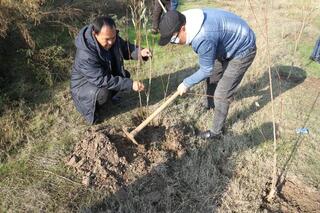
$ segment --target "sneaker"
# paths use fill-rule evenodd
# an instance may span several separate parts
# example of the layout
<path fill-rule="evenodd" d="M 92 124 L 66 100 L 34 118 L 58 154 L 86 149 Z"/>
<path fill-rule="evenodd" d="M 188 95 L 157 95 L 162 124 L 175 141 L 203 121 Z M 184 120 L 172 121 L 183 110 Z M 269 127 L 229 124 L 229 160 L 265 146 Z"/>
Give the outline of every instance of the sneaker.
<path fill-rule="evenodd" d="M 209 130 L 202 132 L 200 132 L 198 136 L 203 139 L 214 139 L 218 140 L 222 138 L 222 134 L 216 134 Z"/>

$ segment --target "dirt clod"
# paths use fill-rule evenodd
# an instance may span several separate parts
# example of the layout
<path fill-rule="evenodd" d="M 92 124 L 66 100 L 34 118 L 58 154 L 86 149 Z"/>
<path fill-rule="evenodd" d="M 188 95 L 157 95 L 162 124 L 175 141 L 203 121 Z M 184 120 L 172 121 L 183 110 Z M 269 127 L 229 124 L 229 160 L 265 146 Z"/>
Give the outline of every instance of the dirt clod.
<path fill-rule="evenodd" d="M 293 212 L 320 212 L 320 192 L 315 189 L 310 187 L 306 185 L 302 182 L 295 178 L 294 179 L 286 180 L 285 182 L 279 191 L 273 203 L 264 203 L 262 208 L 272 212 L 282 212 L 286 213 Z"/>
<path fill-rule="evenodd" d="M 87 187 L 94 187 L 107 189 L 111 192 L 119 191 L 124 186 L 126 186 L 151 172 L 166 172 L 166 168 L 161 169 L 161 165 L 173 156 L 181 158 L 185 153 L 184 143 L 186 131 L 183 125 L 169 126 L 160 126 L 148 126 L 141 131 L 136 137 L 137 141 L 146 147 L 143 151 L 139 150 L 137 146 L 124 136 L 122 130 L 111 127 L 106 127 L 92 128 L 87 131 L 83 140 L 76 144 L 72 153 L 65 160 L 67 165 L 75 169 L 77 173 L 81 175 L 82 179 L 82 184 Z M 157 202 L 157 198 L 162 196 L 156 193 L 157 190 L 148 191 L 153 199 L 152 202 Z"/>

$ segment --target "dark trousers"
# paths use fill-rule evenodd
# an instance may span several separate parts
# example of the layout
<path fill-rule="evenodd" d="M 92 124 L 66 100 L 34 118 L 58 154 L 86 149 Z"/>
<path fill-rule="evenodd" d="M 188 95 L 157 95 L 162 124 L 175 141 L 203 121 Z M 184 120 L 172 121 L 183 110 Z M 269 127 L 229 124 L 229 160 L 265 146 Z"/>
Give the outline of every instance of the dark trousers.
<path fill-rule="evenodd" d="M 171 10 L 177 10 L 177 8 L 179 4 L 178 0 L 171 0 Z"/>
<path fill-rule="evenodd" d="M 225 61 L 216 60 L 214 66 L 213 75 L 207 79 L 206 84 L 206 93 L 208 96 L 206 101 L 209 106 L 215 107 L 213 122 L 212 126 L 211 131 L 216 134 L 221 134 L 228 114 L 229 106 L 233 99 L 233 97 L 245 73 L 252 63 L 255 57 L 256 53 L 256 49 L 254 48 L 245 56 L 241 58 L 237 58 Z M 212 95 L 214 97 L 208 97 Z"/>
<path fill-rule="evenodd" d="M 313 51 L 310 57 L 310 59 L 315 61 L 319 63 L 320 63 L 320 36 L 316 43 L 314 47 Z"/>
<path fill-rule="evenodd" d="M 153 17 L 152 28 L 154 29 L 158 29 L 159 27 L 160 19 L 163 12 L 163 10 L 161 6 L 158 1 L 159 0 L 155 0 L 154 3 Z M 166 9 L 167 9 L 167 11 L 171 10 L 171 4 L 170 0 L 161 0 L 161 1 Z"/>
<path fill-rule="evenodd" d="M 106 88 L 100 88 L 97 95 L 97 105 L 100 106 L 105 105 L 103 104 L 107 103 L 108 100 L 111 96 L 111 91 L 110 91 Z"/>
<path fill-rule="evenodd" d="M 107 112 L 108 114 L 108 107 L 107 102 L 108 104 L 111 100 L 112 102 L 112 98 L 120 94 L 119 93 L 118 91 L 110 90 L 106 89 L 108 88 L 100 88 L 97 95 L 95 112 L 94 115 L 94 123 L 100 122 L 102 120 L 100 120 L 103 116 L 100 115 L 106 115 Z"/>
<path fill-rule="evenodd" d="M 96 101 L 95 116 L 94 120 L 96 120 L 98 116 L 97 115 L 97 111 L 98 109 L 102 109 L 105 104 L 111 99 L 117 96 L 121 95 L 121 92 L 113 90 L 109 90 L 106 88 L 99 88 Z M 130 78 L 131 76 L 131 75 L 126 69 L 124 74 L 126 78 Z"/>

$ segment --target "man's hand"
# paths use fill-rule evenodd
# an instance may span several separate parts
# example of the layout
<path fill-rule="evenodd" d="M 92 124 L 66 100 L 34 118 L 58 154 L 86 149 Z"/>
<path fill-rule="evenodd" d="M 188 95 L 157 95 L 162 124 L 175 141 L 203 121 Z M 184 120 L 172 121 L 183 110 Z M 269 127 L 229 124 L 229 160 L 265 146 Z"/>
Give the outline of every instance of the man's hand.
<path fill-rule="evenodd" d="M 141 53 L 142 58 L 143 57 L 149 58 L 153 56 L 152 55 L 151 51 L 147 48 L 143 49 L 142 48 L 140 55 Z"/>
<path fill-rule="evenodd" d="M 137 92 L 140 92 L 144 90 L 144 84 L 141 82 L 137 81 L 133 81 L 133 84 L 132 89 Z"/>
<path fill-rule="evenodd" d="M 188 87 L 185 86 L 184 83 L 182 83 L 178 86 L 177 90 L 180 96 L 181 96 L 187 92 L 188 91 Z"/>

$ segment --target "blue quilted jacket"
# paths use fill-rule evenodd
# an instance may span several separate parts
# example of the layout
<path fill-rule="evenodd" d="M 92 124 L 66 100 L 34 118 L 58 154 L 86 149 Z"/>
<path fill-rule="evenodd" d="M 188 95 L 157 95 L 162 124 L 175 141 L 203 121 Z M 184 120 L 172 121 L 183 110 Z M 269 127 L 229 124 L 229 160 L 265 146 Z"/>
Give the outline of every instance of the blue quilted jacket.
<path fill-rule="evenodd" d="M 204 16 L 203 23 L 197 23 L 202 25 L 199 32 L 197 34 L 191 41 L 191 45 L 194 51 L 198 54 L 200 67 L 198 71 L 186 78 L 183 82 L 188 88 L 211 76 L 214 71 L 213 70 L 215 59 L 228 60 L 235 58 L 240 58 L 245 56 L 256 47 L 256 41 L 255 34 L 244 20 L 235 14 L 219 9 L 202 9 Z"/>

